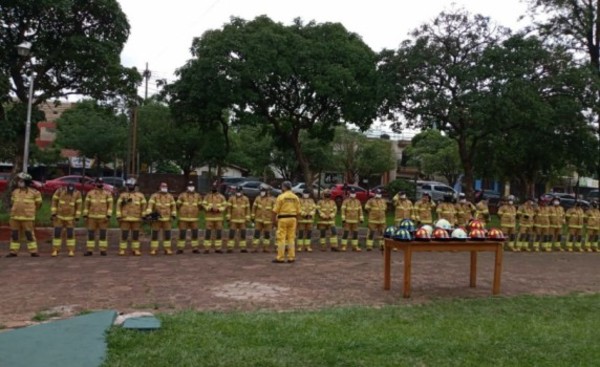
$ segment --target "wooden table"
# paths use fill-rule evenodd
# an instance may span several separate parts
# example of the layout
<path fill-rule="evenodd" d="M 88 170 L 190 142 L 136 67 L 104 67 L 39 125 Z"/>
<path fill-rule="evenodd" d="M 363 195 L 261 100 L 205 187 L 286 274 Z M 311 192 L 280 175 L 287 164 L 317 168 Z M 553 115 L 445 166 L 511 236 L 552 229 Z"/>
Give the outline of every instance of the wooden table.
<path fill-rule="evenodd" d="M 467 251 L 471 253 L 470 262 L 470 287 L 476 287 L 477 257 L 477 252 L 495 252 L 495 261 L 492 294 L 497 295 L 500 291 L 501 275 L 503 255 L 503 242 L 499 241 L 436 241 L 422 242 L 414 241 L 404 242 L 385 239 L 384 250 L 384 290 L 389 290 L 391 286 L 391 255 L 393 247 L 403 252 L 404 260 L 403 298 L 409 298 L 411 293 L 412 252 L 446 252 Z"/>

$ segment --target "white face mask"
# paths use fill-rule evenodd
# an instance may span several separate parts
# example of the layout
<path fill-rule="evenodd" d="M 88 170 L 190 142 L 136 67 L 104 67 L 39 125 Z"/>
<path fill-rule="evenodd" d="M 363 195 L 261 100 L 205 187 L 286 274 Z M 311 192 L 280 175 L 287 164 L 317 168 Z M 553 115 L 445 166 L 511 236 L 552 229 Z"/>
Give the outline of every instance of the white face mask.
<path fill-rule="evenodd" d="M 400 198 L 402 199 L 406 199 L 406 195 L 401 195 Z"/>
<path fill-rule="evenodd" d="M 262 191 L 261 193 L 260 191 L 260 196 L 264 197 L 265 195 L 266 197 L 266 192 Z"/>
<path fill-rule="evenodd" d="M 189 192 L 193 192 L 195 189 L 195 187 L 193 186 L 188 186 L 187 189 Z"/>
<path fill-rule="evenodd" d="M 169 192 L 168 191 L 168 188 L 160 188 L 160 192 L 165 193 Z"/>
<path fill-rule="evenodd" d="M 558 201 L 554 201 L 553 204 L 554 206 L 558 206 L 560 202 Z"/>
<path fill-rule="evenodd" d="M 25 186 L 25 182 L 23 181 L 19 181 L 18 183 L 18 187 L 20 188 L 24 188 Z"/>
<path fill-rule="evenodd" d="M 241 192 L 237 192 L 236 195 L 237 196 L 239 197 L 243 194 Z"/>
<path fill-rule="evenodd" d="M 356 198 L 356 194 L 350 194 L 351 199 L 352 198 Z"/>
<path fill-rule="evenodd" d="M 303 194 L 303 198 L 309 198 L 309 194 Z"/>
<path fill-rule="evenodd" d="M 466 203 L 466 198 L 465 200 L 464 198 L 459 201 L 462 203 Z"/>
<path fill-rule="evenodd" d="M 513 205 L 513 201 L 508 201 L 509 206 L 510 205 Z"/>
<path fill-rule="evenodd" d="M 375 196 L 376 198 L 380 198 L 383 196 L 380 194 L 376 194 Z"/>

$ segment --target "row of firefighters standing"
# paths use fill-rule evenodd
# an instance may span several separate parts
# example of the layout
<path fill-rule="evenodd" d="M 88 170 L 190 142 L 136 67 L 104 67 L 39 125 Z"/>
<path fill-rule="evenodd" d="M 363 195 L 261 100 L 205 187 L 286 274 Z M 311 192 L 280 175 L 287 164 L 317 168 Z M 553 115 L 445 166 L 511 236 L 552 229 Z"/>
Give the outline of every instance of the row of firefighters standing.
<path fill-rule="evenodd" d="M 177 241 L 177 253 L 182 253 L 186 245 L 186 235 L 190 232 L 192 251 L 197 254 L 203 241 L 204 253 L 209 253 L 212 247 L 218 253 L 222 253 L 224 223 L 228 222 L 229 232 L 226 251 L 231 253 L 237 244 L 242 252 L 248 252 L 246 240 L 248 225 L 254 227 L 253 242 L 253 253 L 262 248 L 264 252 L 269 252 L 273 222 L 273 211 L 276 201 L 265 186 L 252 205 L 239 186 L 234 195 L 227 199 L 213 186 L 210 193 L 203 196 L 196 192 L 194 184 L 189 182 L 186 191 L 177 196 L 177 200 L 170 194 L 166 183 L 161 183 L 159 191 L 151 195 L 148 202 L 134 180 L 128 180 L 125 191 L 117 199 L 115 213 L 121 232 L 119 255 L 125 255 L 130 240 L 133 255 L 140 256 L 140 231 L 143 220 L 151 220 L 150 255 L 156 255 L 161 241 L 165 254 L 171 254 L 171 235 L 172 221 L 178 219 L 179 237 Z M 103 189 L 103 181 L 99 177 L 94 188 L 85 197 L 72 185 L 57 189 L 52 198 L 51 213 L 54 229 L 52 256 L 57 256 L 61 249 L 65 233 L 68 256 L 74 256 L 75 246 L 74 227 L 82 216 L 87 226 L 87 238 L 85 256 L 92 256 L 97 243 L 102 256 L 106 256 L 108 247 L 107 232 L 109 222 L 113 214 L 113 195 Z M 298 251 L 312 251 L 311 241 L 315 218 L 322 249 L 326 249 L 327 241 L 333 251 L 345 251 L 350 244 L 355 251 L 362 251 L 358 245 L 358 225 L 364 221 L 362 205 L 353 192 L 342 202 L 341 213 L 344 229 L 340 245 L 335 222 L 338 208 L 329 191 L 325 189 L 323 198 L 315 203 L 307 189 L 300 199 L 297 240 Z M 41 194 L 31 186 L 31 176 L 21 173 L 18 177 L 18 187 L 12 192 L 11 225 L 12 233 L 9 257 L 17 256 L 21 239 L 25 236 L 28 249 L 32 256 L 39 256 L 34 231 L 35 212 L 41 207 Z M 371 251 L 375 240 L 381 239 L 386 225 L 386 201 L 379 192 L 364 205 L 368 214 L 369 232 L 366 249 Z M 205 212 L 205 223 L 204 238 L 199 238 L 198 218 L 201 210 Z"/>
<path fill-rule="evenodd" d="M 130 240 L 133 255 L 140 255 L 140 228 L 143 220 L 152 220 L 150 254 L 155 255 L 159 247 L 159 235 L 162 235 L 164 253 L 171 254 L 171 234 L 172 220 L 178 219 L 179 236 L 176 251 L 181 254 L 186 244 L 186 235 L 189 230 L 193 252 L 198 253 L 202 240 L 205 254 L 213 247 L 217 253 L 222 251 L 224 221 L 230 225 L 226 252 L 232 252 L 235 245 L 239 246 L 242 252 L 247 252 L 246 236 L 248 222 L 254 227 L 253 251 L 269 251 L 273 221 L 272 215 L 275 201 L 267 188 L 262 188 L 260 196 L 251 204 L 238 186 L 236 194 L 227 200 L 215 187 L 204 198 L 196 191 L 193 183 L 189 181 L 187 190 L 174 199 L 164 182 L 147 202 L 134 180 L 128 180 L 125 192 L 121 193 L 116 203 L 116 215 L 121 231 L 119 255 L 125 255 Z M 509 249 L 516 250 L 561 249 L 562 226 L 567 223 L 569 238 L 566 244 L 567 249 L 598 251 L 600 212 L 596 203 L 585 213 L 577 206 L 564 212 L 557 199 L 553 200 L 551 206 L 541 199 L 538 204 L 529 199 L 518 209 L 508 197 L 498 211 L 502 230 L 507 236 Z M 96 180 L 96 187 L 84 197 L 71 185 L 56 191 L 52 199 L 51 213 L 54 227 L 53 256 L 57 255 L 62 245 L 62 234 L 66 231 L 66 242 L 69 256 L 74 256 L 75 245 L 74 228 L 76 221 L 82 216 L 86 221 L 88 232 L 85 256 L 93 255 L 97 237 L 101 255 L 107 255 L 107 233 L 108 223 L 113 213 L 113 196 L 103 189 L 102 178 Z M 349 244 L 354 251 L 361 251 L 358 242 L 358 227 L 365 219 L 362 206 L 352 189 L 340 207 L 343 230 L 340 245 L 335 222 L 338 208 L 329 190 L 324 190 L 322 198 L 316 203 L 310 196 L 309 191 L 305 191 L 300 199 L 297 241 L 298 251 L 312 251 L 311 242 L 315 219 L 322 251 L 329 244 L 333 251 L 345 251 Z M 457 204 L 449 195 L 437 207 L 427 194 L 413 204 L 402 191 L 392 199 L 395 209 L 395 224 L 408 217 L 420 224 L 433 224 L 433 212 L 457 226 L 465 226 L 472 218 L 485 222 L 490 218 L 486 199 L 472 205 L 462 193 Z M 21 173 L 18 177 L 18 187 L 13 191 L 10 226 L 12 230 L 9 256 L 16 256 L 20 246 L 19 239 L 26 237 L 28 250 L 33 256 L 37 256 L 37 247 L 33 229 L 36 211 L 41 205 L 41 194 L 30 186 L 31 176 Z M 387 203 L 380 191 L 365 203 L 364 210 L 367 214 L 368 231 L 366 249 L 370 251 L 381 238 L 386 226 Z M 199 239 L 198 218 L 201 210 L 205 210 L 205 224 L 204 239 Z M 583 224 L 587 224 L 586 237 L 583 233 Z"/>
<path fill-rule="evenodd" d="M 497 212 L 500 222 L 500 227 L 507 239 L 506 248 L 512 251 L 554 251 L 581 251 L 594 252 L 600 250 L 600 211 L 598 207 L 598 202 L 592 202 L 590 208 L 585 211 L 577 204 L 565 211 L 560 205 L 560 199 L 554 198 L 547 200 L 543 197 L 536 201 L 529 197 L 520 207 L 515 205 L 513 196 L 508 196 L 502 200 Z M 393 200 L 396 210 L 395 215 L 396 221 L 400 218 L 410 218 L 421 224 L 432 224 L 433 220 L 431 213 L 435 211 L 438 219 L 442 218 L 448 220 L 453 226 L 466 227 L 470 220 L 477 219 L 485 225 L 489 218 L 489 210 L 487 200 L 481 200 L 475 205 L 466 200 L 464 193 L 459 194 L 458 202 L 454 203 L 452 196 L 445 196 L 443 202 L 436 206 L 426 194 L 413 205 L 404 193 L 398 193 Z M 568 238 L 563 238 L 563 228 L 566 224 Z"/>

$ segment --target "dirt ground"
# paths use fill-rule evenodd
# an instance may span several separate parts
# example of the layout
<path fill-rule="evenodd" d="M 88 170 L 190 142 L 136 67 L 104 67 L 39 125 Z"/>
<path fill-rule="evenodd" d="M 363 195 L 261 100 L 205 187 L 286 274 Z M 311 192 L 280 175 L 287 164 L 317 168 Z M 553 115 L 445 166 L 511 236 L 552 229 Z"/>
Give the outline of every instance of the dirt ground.
<path fill-rule="evenodd" d="M 112 309 L 122 313 L 136 311 L 169 312 L 180 310 L 216 310 L 221 311 L 266 309 L 271 310 L 312 309 L 335 306 L 367 305 L 374 306 L 420 303 L 439 298 L 479 298 L 491 296 L 493 253 L 479 253 L 477 288 L 469 288 L 469 253 L 413 253 L 412 298 L 402 299 L 402 252 L 392 252 L 392 287 L 390 291 L 383 291 L 383 257 L 381 252 L 343 253 L 326 252 L 300 253 L 297 262 L 292 264 L 272 264 L 273 254 L 234 253 L 230 254 L 192 254 L 188 248 L 183 255 L 150 257 L 146 244 L 142 244 L 144 255 L 140 257 L 116 257 L 116 241 L 113 241 L 108 257 L 83 257 L 81 247 L 76 257 L 68 258 L 64 252 L 57 259 L 49 256 L 49 244 L 41 247 L 41 258 L 31 258 L 23 251 L 18 258 L 0 258 L 0 325 L 9 328 L 30 324 L 34 316 L 44 312 L 49 316 L 64 317 L 91 310 Z M 529 295 L 559 295 L 574 292 L 600 292 L 600 253 L 505 253 L 500 296 Z M 7 253 L 7 243 L 0 244 L 0 256 Z"/>

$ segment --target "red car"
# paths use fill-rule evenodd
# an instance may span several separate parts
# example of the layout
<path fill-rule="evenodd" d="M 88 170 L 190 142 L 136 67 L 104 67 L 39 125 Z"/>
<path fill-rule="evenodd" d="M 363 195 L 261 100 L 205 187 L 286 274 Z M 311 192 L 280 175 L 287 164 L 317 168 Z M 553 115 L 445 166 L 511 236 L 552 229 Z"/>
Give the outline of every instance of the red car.
<path fill-rule="evenodd" d="M 356 198 L 364 205 L 367 200 L 375 196 L 375 192 L 370 192 L 358 186 L 352 185 L 348 185 L 348 195 L 353 188 L 356 194 Z M 337 184 L 330 187 L 331 194 L 331 198 L 337 202 L 338 206 L 341 206 L 342 202 L 346 195 L 344 191 L 344 184 Z"/>
<path fill-rule="evenodd" d="M 95 188 L 95 184 L 94 179 L 87 176 L 72 175 L 68 176 L 65 176 L 50 180 L 45 182 L 43 192 L 51 194 L 55 192 L 58 188 L 67 186 L 69 183 L 73 183 L 76 189 L 84 193 L 88 192 Z M 114 187 L 112 185 L 104 184 L 104 190 L 108 191 L 115 195 L 118 193 L 118 190 Z"/>

